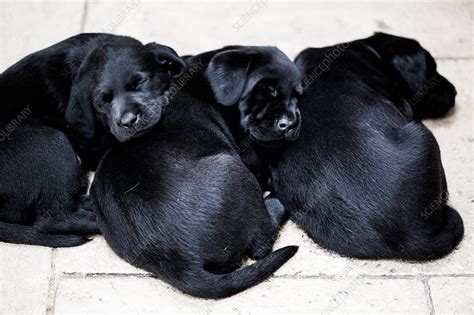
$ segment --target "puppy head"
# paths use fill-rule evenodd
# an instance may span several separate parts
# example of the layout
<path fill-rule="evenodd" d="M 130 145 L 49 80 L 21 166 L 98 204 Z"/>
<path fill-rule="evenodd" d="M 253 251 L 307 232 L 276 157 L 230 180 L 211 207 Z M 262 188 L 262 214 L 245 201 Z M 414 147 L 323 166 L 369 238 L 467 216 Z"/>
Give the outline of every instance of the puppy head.
<path fill-rule="evenodd" d="M 72 86 L 70 99 L 66 113 L 66 119 L 71 128 L 86 140 L 95 137 L 96 129 L 102 126 L 108 128 L 118 141 L 124 142 L 130 139 L 144 134 L 159 121 L 167 102 L 162 102 L 172 79 L 178 76 L 184 71 L 185 65 L 172 49 L 166 46 L 151 43 L 146 45 L 105 45 L 90 53 L 82 64 Z"/>
<path fill-rule="evenodd" d="M 413 40 L 381 33 L 377 33 L 369 39 L 373 47 L 387 66 L 390 73 L 394 78 L 402 94 L 408 101 L 412 108 L 415 118 L 433 118 L 440 117 L 447 113 L 455 104 L 456 89 L 447 79 L 437 72 L 436 62 L 429 52 L 422 47 L 419 43 Z"/>
<path fill-rule="evenodd" d="M 237 106 L 240 113 L 240 125 L 250 138 L 262 144 L 268 144 L 288 140 L 295 140 L 299 134 L 301 123 L 301 115 L 297 105 L 297 98 L 302 92 L 300 84 L 301 76 L 295 65 L 279 49 L 272 47 L 240 47 L 233 49 L 225 50 L 216 54 L 211 60 L 206 70 L 205 75 L 210 84 L 217 102 L 225 106 Z"/>

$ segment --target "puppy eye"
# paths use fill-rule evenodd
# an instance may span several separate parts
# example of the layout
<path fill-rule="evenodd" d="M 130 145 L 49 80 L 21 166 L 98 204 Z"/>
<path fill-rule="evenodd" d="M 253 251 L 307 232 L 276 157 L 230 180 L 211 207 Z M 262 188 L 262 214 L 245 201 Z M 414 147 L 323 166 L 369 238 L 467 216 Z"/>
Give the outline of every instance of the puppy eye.
<path fill-rule="evenodd" d="M 144 77 L 136 77 L 131 83 L 126 85 L 126 90 L 131 91 L 137 91 L 140 89 L 144 82 L 146 82 L 148 78 Z"/>
<path fill-rule="evenodd" d="M 174 66 L 175 68 L 175 63 L 172 61 L 168 61 L 166 65 L 168 69 L 168 74 L 171 75 L 172 75 L 173 71 Z"/>
<path fill-rule="evenodd" d="M 166 68 L 168 75 L 172 76 L 180 72 L 179 67 L 179 65 L 173 61 L 165 58 L 158 58 L 158 62 L 164 66 Z"/>
<path fill-rule="evenodd" d="M 277 89 L 273 86 L 269 85 L 265 85 L 264 88 L 265 91 L 269 96 L 274 98 L 278 96 L 278 94 L 279 94 Z"/>
<path fill-rule="evenodd" d="M 174 62 L 173 61 L 166 58 L 158 58 L 158 62 L 163 65 L 164 65 L 169 68 L 171 68 L 174 64 Z"/>
<path fill-rule="evenodd" d="M 110 93 L 102 93 L 101 98 L 101 99 L 103 103 L 107 103 L 107 104 L 111 102 L 113 98 L 113 94 L 109 92 Z"/>

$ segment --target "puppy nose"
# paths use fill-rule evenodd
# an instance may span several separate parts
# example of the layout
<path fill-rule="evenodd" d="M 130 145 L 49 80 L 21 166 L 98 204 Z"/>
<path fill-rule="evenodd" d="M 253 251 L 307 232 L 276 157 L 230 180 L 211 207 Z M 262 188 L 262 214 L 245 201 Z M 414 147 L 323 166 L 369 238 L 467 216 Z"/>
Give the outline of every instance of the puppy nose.
<path fill-rule="evenodd" d="M 295 122 L 295 120 L 289 119 L 289 118 L 285 116 L 281 118 L 277 121 L 277 128 L 281 131 L 285 131 L 291 127 Z"/>
<path fill-rule="evenodd" d="M 130 128 L 131 128 L 138 122 L 139 118 L 139 114 L 132 112 L 125 112 L 121 117 L 119 124 L 121 127 Z"/>

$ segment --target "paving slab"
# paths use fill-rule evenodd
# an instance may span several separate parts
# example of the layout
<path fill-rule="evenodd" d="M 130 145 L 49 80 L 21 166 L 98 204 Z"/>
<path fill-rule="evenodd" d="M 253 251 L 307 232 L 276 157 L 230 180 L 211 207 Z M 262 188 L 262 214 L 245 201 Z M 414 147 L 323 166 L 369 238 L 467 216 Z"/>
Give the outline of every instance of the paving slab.
<path fill-rule="evenodd" d="M 50 276 L 52 249 L 46 247 L 10 244 L 0 243 L 0 314 L 42 314 L 46 312 L 48 299 L 48 293 Z"/>
<path fill-rule="evenodd" d="M 440 278 L 433 278 L 428 281 L 434 308 L 436 314 L 474 314 L 474 309 L 473 303 L 474 299 L 473 282 L 473 277 L 442 277 Z"/>
<path fill-rule="evenodd" d="M 99 1 L 89 2 L 85 28 L 88 32 L 105 30 L 116 33 L 132 35 L 146 42 L 155 41 L 172 46 L 181 54 L 193 54 L 231 44 L 264 45 L 276 45 L 292 57 L 307 46 L 324 46 L 368 36 L 375 31 L 381 31 L 416 38 L 436 56 L 455 58 L 465 58 L 474 56 L 472 48 L 472 29 L 465 26 L 471 24 L 474 3 L 464 2 L 455 5 L 451 2 L 434 2 L 413 1 L 394 2 L 378 1 L 374 2 L 364 1 L 341 2 L 319 1 L 301 1 L 291 4 L 287 2 L 266 0 L 256 1 L 177 1 L 172 2 L 140 0 L 118 1 Z M 440 41 L 440 34 L 450 34 L 444 37 Z"/>
<path fill-rule="evenodd" d="M 380 280 L 374 279 L 333 280 L 329 279 L 273 279 L 233 297 L 218 301 L 203 300 L 190 297 L 171 288 L 159 280 L 151 278 L 138 278 L 132 277 L 116 277 L 110 278 L 64 279 L 60 282 L 56 296 L 55 312 L 59 314 L 70 313 L 116 312 L 173 313 L 213 314 L 218 313 L 251 314 L 300 312 L 401 312 L 426 313 L 430 310 L 423 283 L 417 280 L 395 279 Z"/>
<path fill-rule="evenodd" d="M 54 259 L 55 265 L 55 271 L 58 273 L 70 273 L 83 274 L 88 273 L 92 274 L 103 273 L 128 273 L 146 273 L 143 271 L 135 268 L 118 257 L 107 244 L 102 236 L 97 236 L 91 241 L 78 247 L 58 249 Z"/>
<path fill-rule="evenodd" d="M 2 72 L 8 67 L 27 55 L 41 49 L 45 48 L 80 32 L 83 8 L 85 0 L 65 1 L 58 5 L 58 1 L 52 0 L 26 0 L 10 1 L 0 0 L 0 72 Z"/>

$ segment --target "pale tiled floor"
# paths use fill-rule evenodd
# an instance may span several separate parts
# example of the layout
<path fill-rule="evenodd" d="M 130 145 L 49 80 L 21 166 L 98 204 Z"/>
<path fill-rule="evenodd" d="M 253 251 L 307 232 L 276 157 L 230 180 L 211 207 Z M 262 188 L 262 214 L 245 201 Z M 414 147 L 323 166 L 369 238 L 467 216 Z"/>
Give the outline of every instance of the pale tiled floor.
<path fill-rule="evenodd" d="M 155 41 L 172 46 L 181 54 L 191 54 L 229 44 L 260 44 L 277 45 L 291 57 L 307 46 L 321 46 L 368 36 L 374 31 L 383 31 L 418 39 L 437 59 L 441 71 L 458 89 L 457 107 L 453 114 L 443 120 L 426 122 L 438 139 L 449 184 L 452 204 L 463 216 L 467 234 L 459 248 L 445 259 L 425 264 L 417 264 L 394 261 L 364 261 L 342 258 L 323 250 L 309 240 L 291 223 L 285 227 L 276 246 L 295 244 L 301 246 L 297 255 L 268 281 L 237 296 L 216 302 L 196 299 L 183 295 L 164 283 L 120 261 L 100 237 L 79 248 L 60 249 L 0 244 L 0 313 L 87 313 L 108 312 L 146 313 L 187 312 L 202 314 L 225 312 L 235 313 L 290 312 L 364 312 L 473 313 L 473 258 L 472 253 L 474 192 L 473 187 L 474 158 L 473 153 L 473 64 L 474 6 L 473 2 L 449 1 L 414 2 L 348 1 L 280 2 L 262 0 L 261 8 L 239 29 L 233 26 L 256 2 L 204 2 L 200 1 L 170 2 L 137 0 L 123 1 L 0 1 L 0 71 L 27 54 L 77 33 L 105 31 L 133 36 L 145 42 Z"/>

